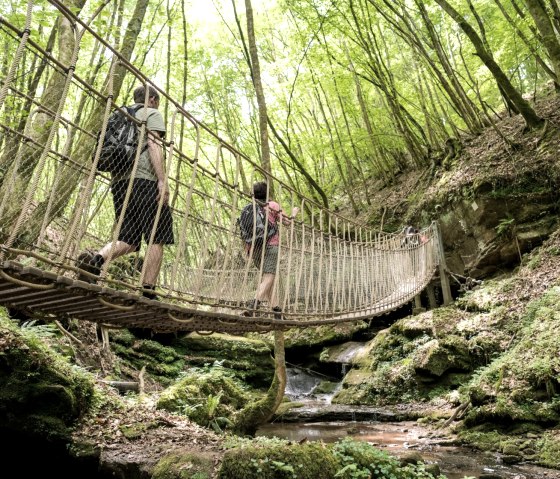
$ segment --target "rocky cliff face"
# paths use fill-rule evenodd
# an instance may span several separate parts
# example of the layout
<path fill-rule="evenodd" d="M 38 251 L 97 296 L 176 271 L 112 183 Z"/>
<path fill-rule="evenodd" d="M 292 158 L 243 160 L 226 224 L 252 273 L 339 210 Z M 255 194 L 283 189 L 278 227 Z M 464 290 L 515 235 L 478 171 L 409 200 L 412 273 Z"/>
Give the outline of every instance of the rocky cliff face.
<path fill-rule="evenodd" d="M 449 165 L 401 173 L 390 187 L 380 189 L 371 200 L 372 206 L 362 220 L 386 230 L 399 231 L 405 225 L 427 226 L 431 221 L 439 221 L 448 267 L 455 273 L 479 279 L 490 277 L 497 273 L 511 270 L 522 263 L 522 255 L 540 245 L 558 226 L 560 202 L 560 99 L 555 96 L 539 102 L 536 109 L 547 121 L 547 125 L 542 131 L 524 132 L 524 122 L 519 118 L 508 118 L 497 124 L 500 134 L 494 129 L 488 129 L 479 137 L 461 139 L 461 153 Z"/>
<path fill-rule="evenodd" d="M 486 278 L 502 271 L 512 269 L 521 263 L 523 255 L 543 243 L 558 227 L 558 196 L 556 192 L 549 191 L 541 193 L 531 193 L 509 196 L 505 198 L 497 198 L 487 194 L 481 194 L 469 200 L 463 199 L 448 205 L 446 210 L 438 217 L 445 249 L 447 265 L 451 271 L 477 279 Z"/>

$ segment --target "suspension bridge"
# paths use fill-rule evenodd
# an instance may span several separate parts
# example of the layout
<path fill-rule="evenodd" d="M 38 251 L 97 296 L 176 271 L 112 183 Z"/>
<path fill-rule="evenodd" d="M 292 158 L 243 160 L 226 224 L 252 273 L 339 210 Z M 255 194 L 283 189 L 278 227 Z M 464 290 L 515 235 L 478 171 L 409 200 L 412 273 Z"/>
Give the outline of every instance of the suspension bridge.
<path fill-rule="evenodd" d="M 421 231 L 422 241 L 405 241 L 402 235 L 379 232 L 322 208 L 320 204 L 262 170 L 260 166 L 189 113 L 172 95 L 153 84 L 107 41 L 93 11 L 83 18 L 55 0 L 28 2 L 26 12 L 0 17 L 0 38 L 6 54 L 0 68 L 0 304 L 45 319 L 71 318 L 99 323 L 105 327 L 148 328 L 156 332 L 193 331 L 239 333 L 309 327 L 370 319 L 394 310 L 416 298 L 437 275 L 446 282 L 441 236 L 435 222 Z M 164 157 L 174 242 L 165 246 L 156 286 L 158 301 L 143 296 L 143 285 L 147 270 L 146 251 L 156 238 L 155 226 L 137 252 L 105 262 L 95 277 L 79 267 L 78 256 L 84 251 L 98 251 L 105 243 L 111 244 L 111 256 L 120 235 L 132 185 L 128 180 L 122 213 L 115 213 L 111 191 L 112 175 L 97 170 L 101 146 L 96 139 L 106 131 L 110 113 L 123 105 L 132 103 L 131 92 L 137 85 L 151 86 L 159 92 L 167 133 L 159 142 Z M 262 266 L 248 258 L 235 224 L 242 208 L 253 201 L 250 193 L 253 182 L 266 180 L 275 200 L 288 212 L 297 206 L 301 213 L 287 224 L 279 223 L 278 255 L 274 288 L 283 314 L 279 319 L 265 303 L 257 312 L 247 308 L 263 276 Z M 148 124 L 141 116 L 137 121 L 140 139 L 133 174 L 137 171 Z M 58 32 L 45 33 L 41 17 L 58 18 Z M 157 205 L 156 224 L 164 208 L 162 197 Z M 449 300 L 448 286 L 443 288 L 445 301 Z"/>

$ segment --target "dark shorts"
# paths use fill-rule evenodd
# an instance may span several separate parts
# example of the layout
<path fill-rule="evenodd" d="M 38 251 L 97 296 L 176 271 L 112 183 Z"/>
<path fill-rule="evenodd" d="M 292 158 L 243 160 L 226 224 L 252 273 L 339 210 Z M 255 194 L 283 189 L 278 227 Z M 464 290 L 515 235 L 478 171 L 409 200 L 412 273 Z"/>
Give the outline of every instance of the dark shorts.
<path fill-rule="evenodd" d="M 261 259 L 263 260 L 263 264 L 262 273 L 268 273 L 275 274 L 276 272 L 279 250 L 278 246 L 266 246 L 264 253 L 264 258 L 262 258 L 262 248 L 256 248 L 252 255 L 253 263 L 259 270 L 261 266 Z"/>
<path fill-rule="evenodd" d="M 149 241 L 157 212 L 158 206 L 157 197 L 158 193 L 157 182 L 143 179 L 135 179 L 122 225 L 118 236 L 118 240 L 139 248 L 144 237 L 145 242 Z M 172 215 L 169 206 L 165 204 L 162 207 L 154 238 L 154 244 L 174 244 Z M 128 180 L 117 182 L 111 186 L 116 217 L 114 221 L 118 222 L 123 206 L 128 186 Z"/>

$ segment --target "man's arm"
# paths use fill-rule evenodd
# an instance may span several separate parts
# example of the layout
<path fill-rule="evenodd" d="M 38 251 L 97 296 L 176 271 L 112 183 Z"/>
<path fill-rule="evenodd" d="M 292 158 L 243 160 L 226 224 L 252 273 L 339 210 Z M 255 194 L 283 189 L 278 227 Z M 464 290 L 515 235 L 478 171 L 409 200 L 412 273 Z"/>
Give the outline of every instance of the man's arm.
<path fill-rule="evenodd" d="M 160 134 L 156 131 L 148 131 L 148 136 L 147 143 L 149 156 L 156 175 L 158 179 L 158 202 L 163 192 L 164 203 L 167 203 L 169 199 L 169 189 L 166 180 L 162 148 L 159 142 Z"/>
<path fill-rule="evenodd" d="M 298 214 L 299 210 L 299 208 L 297 207 L 293 207 L 291 217 L 285 216 L 281 210 L 280 211 L 282 221 L 285 226 L 286 224 L 286 226 L 291 224 L 293 218 Z"/>

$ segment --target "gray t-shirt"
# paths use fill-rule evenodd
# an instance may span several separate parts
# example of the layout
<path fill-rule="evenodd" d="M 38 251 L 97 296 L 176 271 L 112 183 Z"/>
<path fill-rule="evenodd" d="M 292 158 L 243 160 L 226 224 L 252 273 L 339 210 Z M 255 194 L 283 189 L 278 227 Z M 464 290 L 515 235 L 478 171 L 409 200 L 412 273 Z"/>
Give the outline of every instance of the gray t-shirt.
<path fill-rule="evenodd" d="M 146 120 L 146 129 L 147 129 L 142 147 L 143 150 L 140 156 L 135 176 L 135 179 L 145 179 L 153 181 L 157 181 L 158 180 L 151 162 L 149 152 L 146 147 L 147 145 L 147 131 L 159 132 L 161 139 L 165 136 L 166 130 L 163 118 L 161 114 L 157 109 L 148 107 L 148 108 L 141 107 L 136 114 L 136 118 L 141 121 Z M 114 182 L 130 179 L 130 172 L 120 174 L 116 174 L 112 177 Z M 132 105 L 133 109 L 141 105 L 139 103 Z"/>

